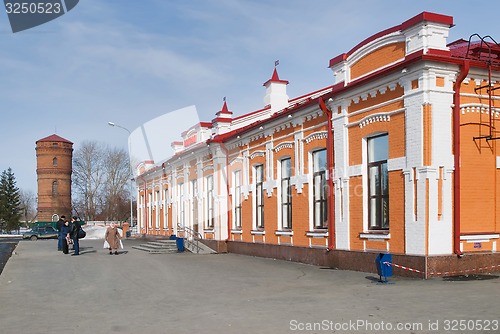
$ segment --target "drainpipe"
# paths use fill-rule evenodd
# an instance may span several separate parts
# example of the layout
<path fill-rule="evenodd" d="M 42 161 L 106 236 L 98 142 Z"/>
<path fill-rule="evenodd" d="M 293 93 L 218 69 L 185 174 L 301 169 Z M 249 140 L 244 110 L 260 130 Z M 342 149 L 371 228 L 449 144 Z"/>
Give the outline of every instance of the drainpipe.
<path fill-rule="evenodd" d="M 333 172 L 333 152 L 332 129 L 332 112 L 326 105 L 323 99 L 319 97 L 319 105 L 323 112 L 327 115 L 328 119 L 327 126 L 327 156 L 328 182 L 328 231 L 329 229 L 328 238 L 328 246 L 327 251 L 331 251 L 334 247 L 335 234 L 335 219 L 333 201 L 334 195 Z"/>
<path fill-rule="evenodd" d="M 459 75 L 455 83 L 454 92 L 453 126 L 454 139 L 453 140 L 454 165 L 455 169 L 454 174 L 454 194 L 453 192 L 454 200 L 454 243 L 453 241 L 454 248 L 454 252 L 458 257 L 462 257 L 463 253 L 460 249 L 460 201 L 461 197 L 460 192 L 460 90 L 461 84 L 468 74 L 470 66 L 469 60 L 464 60 L 463 64 L 461 67 Z"/>

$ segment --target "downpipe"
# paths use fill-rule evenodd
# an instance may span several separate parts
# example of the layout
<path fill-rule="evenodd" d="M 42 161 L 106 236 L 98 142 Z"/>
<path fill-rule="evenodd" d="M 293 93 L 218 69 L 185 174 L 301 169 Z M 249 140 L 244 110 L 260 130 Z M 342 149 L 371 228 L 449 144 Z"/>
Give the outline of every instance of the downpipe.
<path fill-rule="evenodd" d="M 330 251 L 334 249 L 335 229 L 334 200 L 333 168 L 333 152 L 332 129 L 332 112 L 326 105 L 323 99 L 319 97 L 319 105 L 321 109 L 327 116 L 327 158 L 328 180 L 328 245 L 327 251 Z"/>
<path fill-rule="evenodd" d="M 454 189 L 453 193 L 454 201 L 454 221 L 453 225 L 454 233 L 454 242 L 453 240 L 454 253 L 460 258 L 464 256 L 463 252 L 460 249 L 460 238 L 461 226 L 460 205 L 461 199 L 460 184 L 461 186 L 460 177 L 460 90 L 461 84 L 468 74 L 469 73 L 470 65 L 469 60 L 464 60 L 458 77 L 455 83 L 454 92 L 453 126 L 453 130 L 454 136 L 453 141 L 454 165 L 455 169 L 454 174 Z"/>

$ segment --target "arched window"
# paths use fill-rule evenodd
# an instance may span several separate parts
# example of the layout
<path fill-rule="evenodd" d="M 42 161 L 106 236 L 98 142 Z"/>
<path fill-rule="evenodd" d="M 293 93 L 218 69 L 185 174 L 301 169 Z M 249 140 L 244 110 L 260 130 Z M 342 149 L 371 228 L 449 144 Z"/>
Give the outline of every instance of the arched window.
<path fill-rule="evenodd" d="M 54 157 L 53 160 L 53 166 L 56 167 L 58 166 L 58 161 L 57 157 Z"/>
<path fill-rule="evenodd" d="M 56 180 L 52 182 L 52 193 L 53 195 L 57 195 L 58 193 L 58 181 Z"/>

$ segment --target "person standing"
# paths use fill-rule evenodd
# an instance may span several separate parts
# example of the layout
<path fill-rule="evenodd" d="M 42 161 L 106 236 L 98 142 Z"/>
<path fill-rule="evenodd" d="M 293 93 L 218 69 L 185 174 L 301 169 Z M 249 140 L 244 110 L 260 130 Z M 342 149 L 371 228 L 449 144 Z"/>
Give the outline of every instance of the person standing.
<path fill-rule="evenodd" d="M 117 249 L 119 248 L 120 239 L 121 239 L 117 226 L 117 224 L 113 223 L 109 224 L 111 225 L 107 229 L 105 235 L 105 240 L 108 242 L 109 246 L 109 254 L 112 255 L 114 251 L 114 255 L 118 255 Z"/>
<path fill-rule="evenodd" d="M 58 251 L 62 251 L 63 249 L 63 241 L 65 242 L 64 238 L 65 238 L 66 235 L 62 233 L 61 229 L 62 229 L 66 220 L 66 218 L 63 214 L 59 219 L 56 224 L 56 227 L 58 231 Z"/>
<path fill-rule="evenodd" d="M 73 215 L 70 230 L 70 237 L 73 241 L 73 245 L 74 253 L 71 255 L 75 256 L 79 255 L 79 240 L 78 233 L 81 227 L 80 223 L 77 221 L 77 217 Z"/>
<path fill-rule="evenodd" d="M 63 238 L 63 241 L 62 250 L 64 254 L 68 254 L 69 252 L 69 243 L 73 241 L 70 238 L 70 226 L 68 221 L 66 220 L 64 223 L 64 224 L 61 229 L 61 233 Z"/>

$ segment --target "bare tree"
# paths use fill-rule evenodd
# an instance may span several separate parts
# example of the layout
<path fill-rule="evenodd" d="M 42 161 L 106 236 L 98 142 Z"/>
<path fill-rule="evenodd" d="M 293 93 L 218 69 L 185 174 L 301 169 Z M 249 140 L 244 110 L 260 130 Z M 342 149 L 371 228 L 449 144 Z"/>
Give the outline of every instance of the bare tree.
<path fill-rule="evenodd" d="M 129 197 L 129 193 L 126 187 L 131 176 L 128 155 L 125 150 L 116 148 L 114 149 L 108 149 L 105 156 L 105 162 L 104 167 L 106 174 L 104 204 L 104 213 L 107 220 L 124 220 L 127 216 L 126 205 L 124 211 L 123 204 L 127 202 L 127 198 Z"/>
<path fill-rule="evenodd" d="M 100 210 L 101 198 L 105 177 L 104 160 L 106 148 L 105 146 L 96 142 L 85 141 L 78 150 L 76 150 L 73 156 L 73 175 L 72 179 L 73 187 L 73 203 L 75 209 L 80 207 L 80 210 L 75 210 L 86 220 L 95 220 Z"/>
<path fill-rule="evenodd" d="M 130 194 L 127 186 L 131 176 L 128 155 L 124 149 L 111 148 L 103 144 L 99 144 L 95 142 L 84 142 L 80 148 L 75 151 L 73 161 L 73 193 L 72 200 L 73 210 L 82 218 L 86 220 L 125 220 L 129 215 L 128 211 Z"/>
<path fill-rule="evenodd" d="M 29 190 L 20 190 L 20 196 L 21 210 L 22 208 L 21 215 L 21 220 L 26 221 L 24 222 L 29 222 L 33 221 L 37 214 L 37 207 L 36 209 L 37 202 L 37 198 L 34 192 Z"/>

